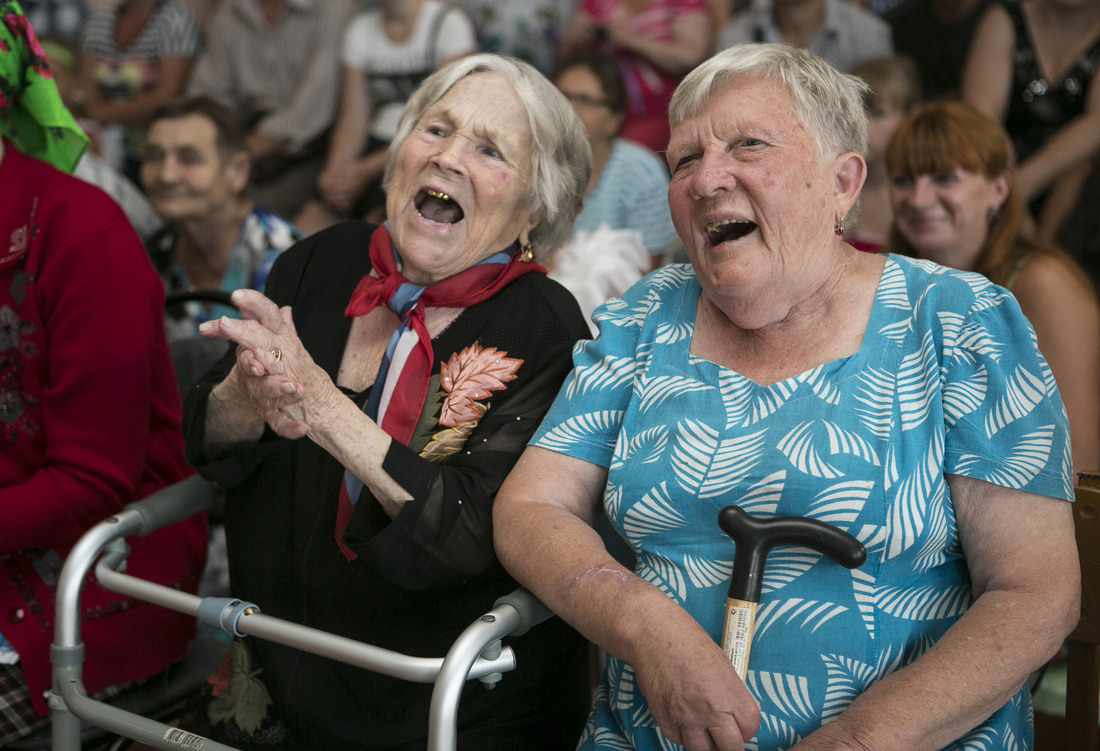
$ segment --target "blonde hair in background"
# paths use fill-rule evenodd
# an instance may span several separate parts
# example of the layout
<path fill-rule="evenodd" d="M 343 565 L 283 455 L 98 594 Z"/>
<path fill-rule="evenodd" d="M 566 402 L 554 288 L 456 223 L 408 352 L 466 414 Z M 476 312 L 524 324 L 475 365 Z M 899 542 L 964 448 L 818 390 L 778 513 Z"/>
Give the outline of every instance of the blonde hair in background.
<path fill-rule="evenodd" d="M 851 68 L 851 74 L 866 82 L 872 90 L 866 95 L 865 104 L 870 108 L 877 104 L 879 108 L 885 103 L 906 114 L 922 100 L 920 77 L 914 63 L 907 58 L 899 56 L 881 56 L 861 61 Z"/>

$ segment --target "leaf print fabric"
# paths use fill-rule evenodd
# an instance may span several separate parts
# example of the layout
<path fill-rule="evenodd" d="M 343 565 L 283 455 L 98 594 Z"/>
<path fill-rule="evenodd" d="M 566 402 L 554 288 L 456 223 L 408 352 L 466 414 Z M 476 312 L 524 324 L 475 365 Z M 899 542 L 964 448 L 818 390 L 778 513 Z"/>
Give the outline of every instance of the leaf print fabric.
<path fill-rule="evenodd" d="M 735 545 L 717 526 L 718 510 L 732 503 L 763 517 L 794 515 L 819 519 L 851 533 L 868 548 L 867 563 L 851 571 L 813 551 L 793 546 L 777 547 L 769 556 L 746 684 L 762 707 L 761 727 L 747 749 L 786 749 L 838 715 L 872 682 L 920 657 L 971 604 L 970 583 L 945 474 L 954 473 L 1057 498 L 1072 499 L 1067 421 L 1051 374 L 1013 297 L 981 277 L 891 255 L 887 260 L 860 351 L 765 387 L 688 352 L 700 288 L 689 266 L 666 266 L 596 312 L 601 338 L 576 345 L 573 372 L 532 443 L 609 468 L 604 505 L 611 523 L 637 553 L 637 573 L 684 607 L 718 642 Z M 608 661 L 580 749 L 675 749 L 657 730 L 627 664 L 612 657 Z M 1030 702 L 1025 690 L 952 748 L 1024 748 L 1032 734 Z"/>

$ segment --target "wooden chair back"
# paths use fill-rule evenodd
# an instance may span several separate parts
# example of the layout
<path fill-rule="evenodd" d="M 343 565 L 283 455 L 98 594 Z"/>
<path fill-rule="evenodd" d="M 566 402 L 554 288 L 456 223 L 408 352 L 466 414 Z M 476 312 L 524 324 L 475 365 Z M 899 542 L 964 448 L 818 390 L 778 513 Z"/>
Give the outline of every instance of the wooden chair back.
<path fill-rule="evenodd" d="M 1082 593 L 1080 623 L 1068 638 L 1069 653 L 1067 667 L 1067 700 L 1065 724 L 1067 751 L 1097 751 L 1100 747 L 1100 729 L 1098 725 L 1098 706 L 1100 702 L 1100 471 L 1080 472 L 1076 488 L 1074 508 L 1076 538 L 1081 565 Z"/>

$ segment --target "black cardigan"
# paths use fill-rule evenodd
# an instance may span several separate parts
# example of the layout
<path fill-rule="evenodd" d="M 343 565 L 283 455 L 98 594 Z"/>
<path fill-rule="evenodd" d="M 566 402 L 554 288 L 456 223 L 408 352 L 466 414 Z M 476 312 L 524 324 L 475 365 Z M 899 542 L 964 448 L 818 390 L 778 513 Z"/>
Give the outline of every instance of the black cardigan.
<path fill-rule="evenodd" d="M 384 470 L 414 497 L 392 521 L 365 488 L 344 539 L 360 556 L 349 563 L 333 540 L 336 500 L 343 467 L 310 439 L 284 440 L 268 429 L 258 444 L 211 463 L 202 458 L 205 412 L 210 391 L 235 364 L 231 351 L 187 396 L 184 424 L 190 462 L 227 491 L 225 518 L 233 595 L 258 604 L 263 612 L 407 654 L 442 657 L 458 634 L 516 584 L 498 563 L 492 550 L 491 507 L 495 494 L 547 410 L 571 365 L 571 347 L 589 331 L 571 294 L 541 273 L 521 276 L 485 302 L 467 308 L 433 341 L 434 369 L 473 343 L 524 361 L 512 381 L 483 401 L 489 408 L 460 451 L 435 464 L 395 441 L 384 460 Z M 277 712 L 307 746 L 383 749 L 424 747 L 431 686 L 407 683 L 259 640 L 250 641 Z M 475 681 L 467 684 L 459 713 L 460 749 L 573 749 L 587 708 L 586 644 L 557 618 L 512 641 L 519 665 L 491 692 Z M 373 226 L 351 221 L 305 239 L 279 257 L 267 282 L 267 295 L 279 305 L 291 305 L 297 333 L 315 361 L 335 380 L 352 321 L 342 313 L 358 281 L 371 270 L 367 250 Z"/>

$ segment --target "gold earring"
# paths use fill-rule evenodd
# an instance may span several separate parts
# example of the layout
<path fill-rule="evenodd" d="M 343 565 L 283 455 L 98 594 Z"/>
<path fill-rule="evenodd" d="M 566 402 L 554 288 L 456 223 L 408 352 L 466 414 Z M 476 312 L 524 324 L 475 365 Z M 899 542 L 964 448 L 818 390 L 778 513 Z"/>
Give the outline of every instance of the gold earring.
<path fill-rule="evenodd" d="M 835 225 L 835 234 L 842 237 L 845 231 L 843 226 L 841 220 L 837 219 Z"/>
<path fill-rule="evenodd" d="M 532 261 L 533 257 L 533 252 L 530 244 L 529 243 L 522 246 L 519 258 L 520 262 L 528 262 Z"/>

